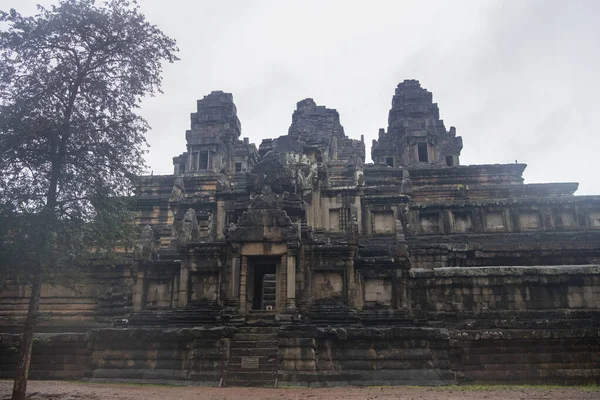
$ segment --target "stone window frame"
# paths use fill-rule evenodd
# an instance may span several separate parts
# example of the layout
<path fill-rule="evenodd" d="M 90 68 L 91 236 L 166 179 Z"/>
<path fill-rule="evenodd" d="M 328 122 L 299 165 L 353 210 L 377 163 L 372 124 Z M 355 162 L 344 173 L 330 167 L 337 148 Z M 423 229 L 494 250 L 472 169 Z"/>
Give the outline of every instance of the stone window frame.
<path fill-rule="evenodd" d="M 200 150 L 196 153 L 198 153 L 198 159 L 197 170 L 201 170 L 202 171 L 211 169 L 210 168 L 210 152 L 207 150 Z M 203 161 L 203 154 L 206 158 L 204 163 Z"/>
<path fill-rule="evenodd" d="M 383 209 L 379 208 L 369 210 L 370 216 L 370 224 L 369 235 L 392 235 L 396 234 L 396 228 L 394 225 L 392 232 L 382 233 L 384 232 L 376 232 L 375 227 L 375 214 L 383 214 L 387 213 L 391 214 L 393 220 L 395 225 L 397 216 L 395 211 L 391 208 L 385 208 Z"/>
<path fill-rule="evenodd" d="M 225 228 L 229 227 L 230 223 L 232 223 L 236 224 L 237 222 L 237 214 L 235 211 L 229 210 L 230 211 L 225 211 L 225 215 L 224 226 Z"/>
<path fill-rule="evenodd" d="M 394 281 L 393 276 L 389 275 L 377 276 L 366 275 L 362 275 L 362 283 L 361 288 L 363 305 L 371 307 L 377 305 L 377 302 L 369 301 L 366 300 L 366 282 L 369 280 L 380 279 L 383 281 L 388 280 L 391 287 L 392 292 L 391 293 L 391 297 L 388 305 L 383 305 L 383 307 L 389 307 L 394 305 L 395 301 L 394 285 Z"/>
<path fill-rule="evenodd" d="M 190 155 L 190 159 L 189 164 L 190 166 L 189 171 L 196 171 L 197 169 L 199 156 L 199 152 L 197 151 L 192 151 Z"/>
<path fill-rule="evenodd" d="M 313 276 L 316 273 L 340 273 L 342 276 L 342 300 L 341 298 L 343 304 L 349 305 L 349 296 L 348 292 L 349 288 L 349 277 L 347 267 L 337 266 L 315 266 L 310 268 L 310 275 L 309 277 L 310 287 L 308 290 L 309 296 L 312 302 L 312 294 L 313 286 L 312 288 Z"/>
<path fill-rule="evenodd" d="M 210 169 L 210 150 L 193 150 L 190 154 L 190 159 L 189 164 L 190 166 L 189 171 L 205 171 Z M 206 154 L 206 168 L 201 168 L 201 158 L 202 160 L 201 154 Z"/>
<path fill-rule="evenodd" d="M 416 149 L 417 151 L 417 161 L 420 163 L 429 163 L 430 158 L 429 151 L 429 144 L 426 142 L 417 143 Z M 425 155 L 425 160 L 421 160 L 421 154 Z M 424 152 L 422 153 L 423 145 L 424 147 Z"/>
<path fill-rule="evenodd" d="M 427 211 L 419 211 L 417 217 L 419 233 L 422 235 L 438 235 L 443 233 L 443 228 L 442 213 L 440 210 L 434 211 L 425 210 Z M 422 225 L 421 221 L 423 216 L 433 216 L 437 216 L 438 223 L 437 228 L 438 226 L 437 232 L 424 232 L 422 229 Z"/>
<path fill-rule="evenodd" d="M 331 211 L 338 211 L 338 229 L 336 230 L 331 229 L 331 222 L 330 220 L 328 230 L 335 232 L 346 232 L 350 229 L 351 225 L 351 212 L 349 207 L 340 207 L 336 208 L 331 208 L 327 211 L 330 213 L 330 219 L 331 217 Z"/>
<path fill-rule="evenodd" d="M 543 218 L 540 212 L 540 210 L 524 208 L 520 208 L 516 210 L 516 219 L 518 226 L 519 232 L 536 232 L 543 231 Z M 524 229 L 521 222 L 521 215 L 525 213 L 529 213 L 534 214 L 537 218 L 537 228 L 535 229 L 527 228 L 529 229 Z"/>
<path fill-rule="evenodd" d="M 192 300 L 193 289 L 194 285 L 194 278 L 203 277 L 205 278 L 211 276 L 217 278 L 217 286 L 214 299 L 208 299 L 218 303 L 221 299 L 220 287 L 221 283 L 221 274 L 217 271 L 213 269 L 208 269 L 204 270 L 200 269 L 201 270 L 196 270 L 190 271 L 188 282 L 187 298 L 187 302 L 198 301 L 198 299 Z"/>
<path fill-rule="evenodd" d="M 578 230 L 579 226 L 578 216 L 576 210 L 571 208 L 556 208 L 552 210 L 552 216 L 554 221 L 554 225 L 553 230 L 562 231 L 567 231 Z M 563 213 L 571 213 L 573 218 L 574 225 L 571 227 L 565 227 L 563 217 Z"/>
<path fill-rule="evenodd" d="M 483 226 L 484 232 L 489 233 L 501 233 L 509 231 L 508 226 L 508 222 L 505 209 L 486 209 L 483 213 Z M 502 219 L 503 229 L 499 230 L 494 230 L 488 229 L 487 216 L 493 213 L 499 213 Z"/>
<path fill-rule="evenodd" d="M 590 208 L 587 214 L 587 220 L 588 228 L 591 230 L 600 230 L 600 226 L 594 226 L 594 220 L 592 217 L 592 213 L 600 213 L 600 209 L 592 208 Z"/>
<path fill-rule="evenodd" d="M 475 230 L 474 215 L 473 211 L 465 210 L 451 210 L 452 222 L 452 232 L 457 233 L 473 233 L 477 230 Z M 471 226 L 469 230 L 463 231 L 457 231 L 456 228 L 456 214 L 460 214 L 469 216 L 471 221 Z"/>

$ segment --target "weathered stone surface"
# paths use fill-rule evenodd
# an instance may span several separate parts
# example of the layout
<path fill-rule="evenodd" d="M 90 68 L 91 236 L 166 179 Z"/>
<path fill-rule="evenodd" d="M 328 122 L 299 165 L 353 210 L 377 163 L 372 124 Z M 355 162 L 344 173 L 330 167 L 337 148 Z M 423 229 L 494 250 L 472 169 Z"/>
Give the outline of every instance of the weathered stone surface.
<path fill-rule="evenodd" d="M 259 149 L 241 136 L 241 126 L 232 94 L 216 91 L 199 100 L 186 135 L 186 151 L 173 159 L 174 175 L 138 177 L 134 211 L 142 232 L 134 249 L 123 250 L 123 263 L 117 267 L 91 270 L 78 290 L 46 286 L 42 290 L 40 331 L 60 333 L 50 339 L 44 333 L 34 347 L 32 377 L 211 385 L 275 385 L 330 386 L 336 385 L 441 384 L 464 382 L 600 383 L 600 277 L 600 196 L 575 196 L 577 183 L 524 184 L 524 164 L 459 166 L 462 141 L 452 126 L 447 131 L 431 94 L 412 79 L 396 87 L 386 131 L 382 129 L 372 148 L 373 164 L 365 164 L 365 142 L 346 136 L 338 112 L 306 98 L 298 103 L 287 135 L 262 141 Z M 0 376 L 10 377 L 15 360 L 17 336 L 27 309 L 28 288 L 8 281 L 0 295 L 0 338 Z"/>

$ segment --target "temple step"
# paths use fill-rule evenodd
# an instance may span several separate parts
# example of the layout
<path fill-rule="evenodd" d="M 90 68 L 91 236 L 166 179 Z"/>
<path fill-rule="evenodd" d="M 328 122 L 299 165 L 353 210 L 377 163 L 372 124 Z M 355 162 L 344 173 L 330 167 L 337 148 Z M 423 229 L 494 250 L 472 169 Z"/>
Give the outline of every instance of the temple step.
<path fill-rule="evenodd" d="M 142 326 L 183 327 L 189 326 L 208 325 L 219 323 L 224 309 L 213 301 L 195 301 L 190 303 L 184 309 L 148 309 L 130 314 L 127 318 L 119 319 L 114 321 L 114 326 L 127 326 L 131 327 Z"/>
<path fill-rule="evenodd" d="M 276 384 L 279 358 L 278 357 L 279 352 L 278 345 L 278 328 L 270 327 L 247 326 L 238 328 L 234 333 L 232 339 L 225 383 L 228 386 L 241 386 L 274 387 Z"/>
<path fill-rule="evenodd" d="M 263 286 L 262 301 L 263 309 L 267 309 L 269 308 L 274 309 L 276 305 L 276 274 L 265 274 L 263 278 Z"/>
<path fill-rule="evenodd" d="M 357 311 L 346 305 L 341 302 L 325 300 L 313 303 L 309 306 L 308 311 L 311 322 L 316 325 L 347 324 L 356 324 L 360 323 L 360 318 Z"/>

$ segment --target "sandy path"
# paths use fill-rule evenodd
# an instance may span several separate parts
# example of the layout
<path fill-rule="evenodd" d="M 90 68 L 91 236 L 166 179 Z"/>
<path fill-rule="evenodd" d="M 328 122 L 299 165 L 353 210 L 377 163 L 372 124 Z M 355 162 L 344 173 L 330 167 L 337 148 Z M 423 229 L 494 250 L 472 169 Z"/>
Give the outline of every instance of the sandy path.
<path fill-rule="evenodd" d="M 418 400 L 422 399 L 433 400 L 530 400 L 543 399 L 582 400 L 600 399 L 600 389 L 592 390 L 581 388 L 525 388 L 521 387 L 509 388 L 493 388 L 488 390 L 464 389 L 454 387 L 438 388 L 391 387 L 373 388 L 295 389 L 215 388 L 187 387 L 174 387 L 108 384 L 98 384 L 52 381 L 30 381 L 28 390 L 31 400 L 95 400 L 106 399 L 129 400 L 162 400 L 166 399 L 187 400 L 231 400 L 235 399 L 254 400 L 322 400 L 326 399 L 345 400 Z M 12 382 L 0 380 L 0 399 L 10 399 Z"/>

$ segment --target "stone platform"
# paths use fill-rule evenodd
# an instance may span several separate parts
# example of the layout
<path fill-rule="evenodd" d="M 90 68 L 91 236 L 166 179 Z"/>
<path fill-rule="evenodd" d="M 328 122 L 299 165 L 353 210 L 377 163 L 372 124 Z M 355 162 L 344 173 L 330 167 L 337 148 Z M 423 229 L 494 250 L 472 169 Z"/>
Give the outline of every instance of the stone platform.
<path fill-rule="evenodd" d="M 539 329 L 460 329 L 413 327 L 380 328 L 322 327 L 306 325 L 275 327 L 209 327 L 166 329 L 134 328 L 93 330 L 84 334 L 41 334 L 36 337 L 31 370 L 31 379 L 79 379 L 102 382 L 124 382 L 214 386 L 299 386 L 308 387 L 398 385 L 441 385 L 465 383 L 500 383 L 581 384 L 600 383 L 600 331 L 597 327 L 555 330 Z M 0 378 L 11 379 L 18 349 L 18 336 L 10 334 L 0 335 Z"/>

